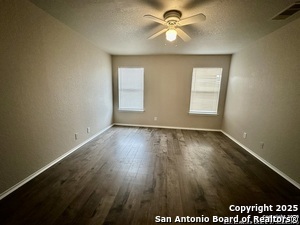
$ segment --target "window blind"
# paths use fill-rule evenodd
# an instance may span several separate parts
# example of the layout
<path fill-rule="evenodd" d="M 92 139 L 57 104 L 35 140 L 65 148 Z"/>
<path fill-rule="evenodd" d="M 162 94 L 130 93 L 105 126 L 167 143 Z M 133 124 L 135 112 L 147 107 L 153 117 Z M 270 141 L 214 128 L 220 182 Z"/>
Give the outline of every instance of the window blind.
<path fill-rule="evenodd" d="M 119 110 L 138 111 L 143 111 L 144 109 L 144 68 L 119 68 L 118 70 L 119 96 Z"/>
<path fill-rule="evenodd" d="M 222 74 L 222 68 L 193 68 L 190 101 L 190 106 L 189 113 L 200 114 L 218 114 L 218 107 L 220 91 Z"/>

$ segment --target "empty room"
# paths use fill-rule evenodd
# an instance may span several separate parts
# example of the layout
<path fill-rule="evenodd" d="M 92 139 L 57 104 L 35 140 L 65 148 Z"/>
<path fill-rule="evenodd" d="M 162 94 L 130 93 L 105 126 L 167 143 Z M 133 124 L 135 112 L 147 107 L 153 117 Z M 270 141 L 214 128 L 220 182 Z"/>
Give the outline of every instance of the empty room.
<path fill-rule="evenodd" d="M 119 224 L 134 224 L 138 225 L 163 223 L 178 224 L 299 224 L 300 182 L 300 2 L 295 0 L 47 0 L 0 0 L 0 220 L 2 225 Z"/>

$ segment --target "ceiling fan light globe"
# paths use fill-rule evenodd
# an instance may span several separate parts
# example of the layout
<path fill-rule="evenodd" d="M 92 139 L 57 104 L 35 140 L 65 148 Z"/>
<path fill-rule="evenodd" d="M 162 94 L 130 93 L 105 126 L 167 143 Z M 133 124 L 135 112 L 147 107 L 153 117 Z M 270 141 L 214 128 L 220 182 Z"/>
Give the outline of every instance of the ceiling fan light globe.
<path fill-rule="evenodd" d="M 177 34 L 176 30 L 172 29 L 169 29 L 166 33 L 166 40 L 167 40 L 171 42 L 175 40 L 176 40 Z"/>

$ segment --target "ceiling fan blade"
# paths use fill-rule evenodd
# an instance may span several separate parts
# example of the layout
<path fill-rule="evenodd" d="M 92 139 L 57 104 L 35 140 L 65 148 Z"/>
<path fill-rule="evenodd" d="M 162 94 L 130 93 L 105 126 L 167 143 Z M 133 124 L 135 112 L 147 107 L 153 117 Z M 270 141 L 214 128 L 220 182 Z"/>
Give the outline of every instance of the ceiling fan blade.
<path fill-rule="evenodd" d="M 176 28 L 177 33 L 180 38 L 184 41 L 187 42 L 191 40 L 190 36 L 185 33 L 182 29 L 178 28 Z"/>
<path fill-rule="evenodd" d="M 166 29 L 163 29 L 149 37 L 148 39 L 152 39 L 162 34 L 168 30 L 168 28 L 164 28 Z"/>
<path fill-rule="evenodd" d="M 152 15 L 147 15 L 149 14 L 145 15 L 144 14 L 144 18 L 146 18 L 158 23 L 165 25 L 166 25 L 166 22 L 163 20 Z"/>
<path fill-rule="evenodd" d="M 196 15 L 180 20 L 178 25 L 183 26 L 195 23 L 202 21 L 205 21 L 206 20 L 206 16 L 203 14 L 201 13 Z"/>

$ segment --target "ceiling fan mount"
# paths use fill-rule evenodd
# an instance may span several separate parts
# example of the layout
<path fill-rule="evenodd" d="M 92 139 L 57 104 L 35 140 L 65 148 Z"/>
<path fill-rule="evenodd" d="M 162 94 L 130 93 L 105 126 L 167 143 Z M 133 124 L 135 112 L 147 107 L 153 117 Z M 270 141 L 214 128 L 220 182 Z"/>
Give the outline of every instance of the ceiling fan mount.
<path fill-rule="evenodd" d="M 166 11 L 163 16 L 164 18 L 164 19 L 168 25 L 176 25 L 178 21 L 179 22 L 182 15 L 182 13 L 178 10 L 168 10 L 170 11 Z"/>

